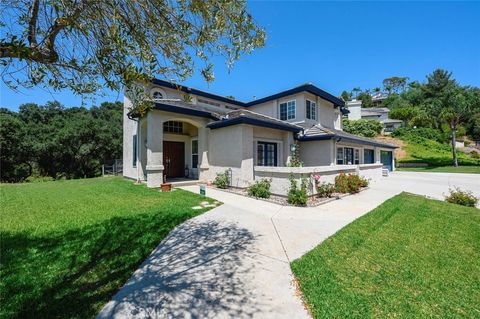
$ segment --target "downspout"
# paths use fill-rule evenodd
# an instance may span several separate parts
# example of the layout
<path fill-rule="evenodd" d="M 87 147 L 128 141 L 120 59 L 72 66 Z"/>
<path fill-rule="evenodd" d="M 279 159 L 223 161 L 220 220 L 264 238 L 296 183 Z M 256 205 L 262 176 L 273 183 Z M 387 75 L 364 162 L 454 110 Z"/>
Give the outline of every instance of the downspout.
<path fill-rule="evenodd" d="M 137 155 L 135 159 L 136 165 L 137 180 L 136 181 L 137 184 L 141 184 L 139 172 L 139 163 L 138 159 L 140 152 L 139 154 L 140 149 L 139 144 L 139 134 L 140 120 L 138 119 L 136 119 L 128 113 L 127 116 L 129 119 L 137 123 L 136 132 L 136 155 Z"/>

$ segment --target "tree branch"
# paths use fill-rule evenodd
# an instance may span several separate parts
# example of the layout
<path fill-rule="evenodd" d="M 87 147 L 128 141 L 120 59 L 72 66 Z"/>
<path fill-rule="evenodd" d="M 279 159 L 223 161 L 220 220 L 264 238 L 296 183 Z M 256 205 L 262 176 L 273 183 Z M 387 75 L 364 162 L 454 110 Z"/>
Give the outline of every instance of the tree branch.
<path fill-rule="evenodd" d="M 37 25 L 39 6 L 39 0 L 33 0 L 32 4 L 30 8 L 30 12 L 29 14 L 30 16 L 28 32 L 28 40 L 31 48 L 37 45 L 36 36 Z"/>

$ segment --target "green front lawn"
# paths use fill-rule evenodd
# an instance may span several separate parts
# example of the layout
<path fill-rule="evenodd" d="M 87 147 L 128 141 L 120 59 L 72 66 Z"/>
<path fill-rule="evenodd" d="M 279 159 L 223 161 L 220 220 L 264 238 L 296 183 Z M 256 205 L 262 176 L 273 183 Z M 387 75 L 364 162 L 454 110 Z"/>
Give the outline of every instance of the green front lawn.
<path fill-rule="evenodd" d="M 462 318 L 480 318 L 480 210 L 428 199 L 407 193 L 402 193 L 384 203 L 369 213 L 344 228 L 298 260 L 292 262 L 292 269 L 299 282 L 301 289 L 314 317 L 319 318 Z"/>
<path fill-rule="evenodd" d="M 205 198 L 179 189 L 170 193 L 163 193 L 121 178 L 99 178 L 92 179 L 61 181 L 26 184 L 0 185 L 2 214 L 0 228 L 1 249 L 0 318 L 23 318 L 27 317 L 46 318 L 83 318 L 94 317 L 101 308 L 126 281 L 137 267 L 175 226 L 190 218 L 202 213 L 208 209 L 192 210 Z"/>
<path fill-rule="evenodd" d="M 396 170 L 401 171 L 426 172 L 434 172 L 455 173 L 461 173 L 480 174 L 480 166 L 460 166 L 456 167 L 450 166 L 440 166 L 438 167 L 432 167 L 410 168 L 404 167 L 400 168 L 396 168 Z"/>

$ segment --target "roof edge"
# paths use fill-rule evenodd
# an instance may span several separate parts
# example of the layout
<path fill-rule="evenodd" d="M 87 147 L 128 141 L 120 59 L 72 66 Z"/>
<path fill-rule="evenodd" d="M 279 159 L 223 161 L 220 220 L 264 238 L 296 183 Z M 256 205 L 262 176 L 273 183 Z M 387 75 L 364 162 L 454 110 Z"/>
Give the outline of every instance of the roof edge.
<path fill-rule="evenodd" d="M 282 130 L 297 133 L 303 130 L 301 127 L 297 127 L 290 124 L 284 123 L 275 123 L 268 121 L 243 116 L 239 116 L 231 119 L 227 119 L 221 120 L 207 124 L 207 127 L 211 129 L 216 129 L 230 126 L 234 125 L 245 124 L 263 127 Z"/>
<path fill-rule="evenodd" d="M 180 90 L 186 93 L 193 94 L 223 102 L 243 107 L 248 107 L 290 95 L 299 93 L 305 91 L 318 96 L 334 104 L 335 107 L 339 106 L 344 107 L 346 103 L 342 100 L 312 84 L 304 84 L 272 95 L 248 102 L 244 102 L 227 98 L 227 97 L 211 93 L 167 81 L 154 78 L 152 79 L 152 83 L 173 89 Z"/>

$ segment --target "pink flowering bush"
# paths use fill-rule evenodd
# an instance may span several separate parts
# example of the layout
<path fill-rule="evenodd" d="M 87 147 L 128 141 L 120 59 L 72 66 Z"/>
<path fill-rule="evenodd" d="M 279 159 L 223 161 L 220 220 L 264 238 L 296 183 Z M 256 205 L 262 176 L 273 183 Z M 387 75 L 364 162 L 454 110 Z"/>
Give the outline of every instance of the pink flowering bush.
<path fill-rule="evenodd" d="M 331 183 L 321 182 L 320 179 L 320 175 L 316 174 L 315 174 L 311 176 L 315 183 L 315 187 L 317 192 L 317 196 L 319 197 L 326 198 L 330 198 L 334 192 L 335 190 L 335 185 Z"/>

